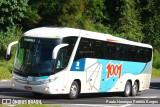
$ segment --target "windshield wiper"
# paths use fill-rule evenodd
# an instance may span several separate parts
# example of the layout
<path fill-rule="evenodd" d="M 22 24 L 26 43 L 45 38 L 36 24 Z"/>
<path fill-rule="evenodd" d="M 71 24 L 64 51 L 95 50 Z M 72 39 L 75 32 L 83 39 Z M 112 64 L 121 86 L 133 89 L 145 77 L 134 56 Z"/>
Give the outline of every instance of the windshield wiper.
<path fill-rule="evenodd" d="M 19 71 L 14 73 L 16 73 L 20 75 L 27 76 L 28 76 L 27 73 L 23 72 L 22 71 L 15 68 L 14 67 L 15 70 L 13 71 Z"/>

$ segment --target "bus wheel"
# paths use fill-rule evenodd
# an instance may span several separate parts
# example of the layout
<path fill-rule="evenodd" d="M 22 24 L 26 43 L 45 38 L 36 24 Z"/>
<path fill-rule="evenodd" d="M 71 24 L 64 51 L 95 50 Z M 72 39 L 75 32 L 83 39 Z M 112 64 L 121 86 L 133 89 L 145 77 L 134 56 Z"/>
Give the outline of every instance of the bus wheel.
<path fill-rule="evenodd" d="M 138 85 L 136 81 L 135 81 L 133 86 L 132 89 L 131 95 L 133 96 L 137 96 L 136 95 L 138 92 Z"/>
<path fill-rule="evenodd" d="M 76 99 L 79 93 L 79 86 L 77 82 L 75 81 L 74 81 L 71 86 L 69 94 L 69 98 L 72 99 Z"/>
<path fill-rule="evenodd" d="M 125 98 L 126 97 L 130 96 L 131 92 L 132 87 L 131 89 L 131 84 L 128 80 L 125 86 L 124 93 Z"/>

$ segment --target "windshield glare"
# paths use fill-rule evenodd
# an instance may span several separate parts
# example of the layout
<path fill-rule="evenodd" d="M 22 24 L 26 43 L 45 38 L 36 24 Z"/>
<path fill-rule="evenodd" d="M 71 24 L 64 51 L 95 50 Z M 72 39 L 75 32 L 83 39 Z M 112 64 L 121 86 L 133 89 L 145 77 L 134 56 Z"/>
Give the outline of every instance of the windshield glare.
<path fill-rule="evenodd" d="M 34 38 L 21 38 L 21 39 L 18 46 L 17 54 L 15 60 L 14 66 L 16 70 L 17 70 L 22 73 L 20 74 L 35 75 L 48 75 L 52 73 L 53 73 L 53 69 L 54 61 L 52 58 L 52 52 L 56 45 L 60 44 L 60 39 L 54 39 Z"/>

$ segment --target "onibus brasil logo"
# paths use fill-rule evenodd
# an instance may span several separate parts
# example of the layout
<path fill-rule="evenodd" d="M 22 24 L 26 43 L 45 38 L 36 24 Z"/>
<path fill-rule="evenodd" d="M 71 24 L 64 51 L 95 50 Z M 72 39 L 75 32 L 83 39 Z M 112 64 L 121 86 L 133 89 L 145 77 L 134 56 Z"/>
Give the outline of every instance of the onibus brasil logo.
<path fill-rule="evenodd" d="M 106 79 L 110 78 L 112 76 L 117 76 L 119 80 L 120 76 L 121 78 L 122 68 L 122 64 L 114 64 L 110 62 L 106 67 L 106 71 L 108 71 L 108 74 L 106 75 Z"/>

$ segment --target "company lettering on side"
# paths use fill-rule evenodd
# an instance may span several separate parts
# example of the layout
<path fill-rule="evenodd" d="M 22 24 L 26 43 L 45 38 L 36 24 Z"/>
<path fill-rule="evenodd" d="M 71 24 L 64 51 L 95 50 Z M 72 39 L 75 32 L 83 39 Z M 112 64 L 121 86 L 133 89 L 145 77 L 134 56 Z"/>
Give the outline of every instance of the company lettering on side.
<path fill-rule="evenodd" d="M 122 72 L 122 64 L 118 65 L 118 64 L 109 63 L 106 67 L 106 69 L 108 72 L 106 76 L 106 79 L 110 78 L 112 76 L 118 76 L 118 80 L 121 76 Z"/>

